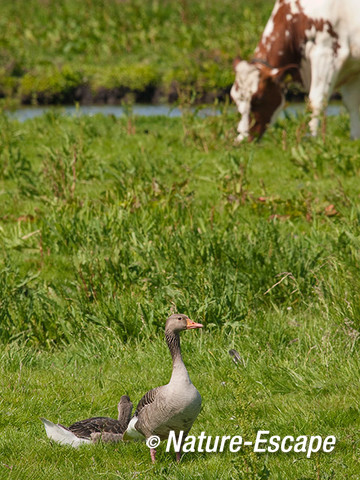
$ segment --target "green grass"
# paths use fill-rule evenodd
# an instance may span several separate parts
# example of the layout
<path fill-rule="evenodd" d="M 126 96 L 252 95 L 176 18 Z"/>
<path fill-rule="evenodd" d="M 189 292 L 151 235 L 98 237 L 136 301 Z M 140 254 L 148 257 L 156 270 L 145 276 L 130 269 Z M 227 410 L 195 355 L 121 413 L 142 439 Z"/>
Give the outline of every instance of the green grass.
<path fill-rule="evenodd" d="M 359 278 L 359 143 L 348 140 L 348 117 L 328 118 L 326 141 L 302 136 L 305 118 L 280 120 L 258 144 L 233 145 L 237 117 L 225 108 L 220 116 L 202 119 L 185 110 L 181 119 L 135 117 L 130 113 L 123 120 L 104 116 L 67 118 L 54 113 L 21 124 L 0 116 L 0 338 L 1 398 L 0 477 L 8 479 L 107 478 L 161 478 L 346 479 L 359 477 Z M 175 309 L 206 325 L 202 332 L 184 332 L 182 339 L 185 360 L 193 381 L 203 396 L 203 409 L 192 430 L 193 434 L 240 435 L 253 441 L 258 430 L 269 430 L 274 435 L 335 435 L 338 442 L 332 454 L 315 454 L 308 460 L 304 454 L 257 454 L 245 448 L 238 454 L 187 454 L 179 466 L 161 447 L 157 464 L 152 467 L 148 450 L 144 444 L 100 445 L 74 450 L 49 443 L 39 419 L 40 415 L 65 424 L 93 415 L 116 415 L 116 405 L 121 395 L 128 392 L 135 404 L 147 389 L 168 382 L 171 366 L 163 336 L 164 320 Z M 235 347 L 244 359 L 244 365 L 234 365 L 227 351 Z"/>
<path fill-rule="evenodd" d="M 18 0 L 0 3 L 0 95 L 15 98 L 27 103 L 62 103 L 77 100 L 118 101 L 122 98 L 144 100 L 184 96 L 221 95 L 233 82 L 232 60 L 238 54 L 249 55 L 254 49 L 273 5 L 273 0 L 253 0 L 210 2 L 204 0 L 128 1 L 109 0 L 105 2 L 97 0 L 60 0 L 55 3 L 42 0 Z"/>

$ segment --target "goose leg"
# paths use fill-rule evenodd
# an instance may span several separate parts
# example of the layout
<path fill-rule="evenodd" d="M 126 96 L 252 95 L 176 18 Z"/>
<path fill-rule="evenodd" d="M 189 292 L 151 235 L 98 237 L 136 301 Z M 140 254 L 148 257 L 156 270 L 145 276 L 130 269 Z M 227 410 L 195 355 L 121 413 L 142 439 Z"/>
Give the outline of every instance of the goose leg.
<path fill-rule="evenodd" d="M 153 464 L 155 463 L 156 449 L 152 448 L 150 448 L 150 452 L 151 458 Z"/>
<path fill-rule="evenodd" d="M 182 452 L 180 451 L 181 452 L 176 452 L 176 460 L 179 464 L 181 458 Z"/>

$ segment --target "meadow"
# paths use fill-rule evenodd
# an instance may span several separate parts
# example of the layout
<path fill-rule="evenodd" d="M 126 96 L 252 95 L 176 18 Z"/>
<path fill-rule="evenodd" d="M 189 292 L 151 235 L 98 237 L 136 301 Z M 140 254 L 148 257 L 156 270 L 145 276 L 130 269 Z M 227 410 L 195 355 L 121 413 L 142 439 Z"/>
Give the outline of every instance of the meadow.
<path fill-rule="evenodd" d="M 233 82 L 232 60 L 237 54 L 250 55 L 254 48 L 273 5 L 273 0 L 224 0 L 220 2 L 178 0 L 106 0 L 59 0 L 55 2 L 44 0 L 16 0 L 0 2 L 0 104 L 10 105 L 16 102 L 30 103 L 103 102 L 113 103 L 122 100 L 150 101 L 173 100 L 183 95 L 210 100 L 223 96 Z"/>
<path fill-rule="evenodd" d="M 280 119 L 259 144 L 234 145 L 236 115 L 224 103 L 219 116 L 203 118 L 185 107 L 181 118 L 137 117 L 129 110 L 123 119 L 102 116 L 70 118 L 53 113 L 22 123 L 0 115 L 0 243 L 0 367 L 3 374 L 0 381 L 0 478 L 5 479 L 195 478 L 264 479 L 356 479 L 360 476 L 359 447 L 359 321 L 360 303 L 359 264 L 359 142 L 348 141 L 348 116 L 328 117 L 326 137 L 316 139 L 306 136 L 305 117 Z M 301 454 L 256 454 L 245 448 L 238 453 L 187 453 L 178 466 L 173 455 L 160 446 L 156 465 L 151 465 L 149 451 L 144 444 L 95 445 L 75 450 L 50 443 L 39 419 L 40 415 L 65 425 L 93 415 L 116 416 L 116 405 L 121 395 L 127 392 L 135 404 L 148 389 L 167 382 L 172 368 L 163 336 L 164 321 L 172 311 L 182 312 L 205 325 L 204 330 L 185 332 L 182 336 L 183 355 L 192 380 L 203 397 L 203 408 L 191 432 L 195 435 L 239 435 L 254 441 L 257 430 L 268 430 L 274 435 L 336 435 L 337 443 L 333 453 Z M 234 347 L 243 359 L 236 365 L 227 352 Z"/>

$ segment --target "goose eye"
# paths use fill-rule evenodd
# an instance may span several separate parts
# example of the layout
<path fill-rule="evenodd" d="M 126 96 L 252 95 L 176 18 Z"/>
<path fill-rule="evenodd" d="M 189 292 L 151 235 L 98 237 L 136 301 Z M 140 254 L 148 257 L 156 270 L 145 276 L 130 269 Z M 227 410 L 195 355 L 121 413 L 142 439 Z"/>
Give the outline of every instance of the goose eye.
<path fill-rule="evenodd" d="M 181 320 L 183 319 L 180 317 L 178 317 L 179 322 Z"/>

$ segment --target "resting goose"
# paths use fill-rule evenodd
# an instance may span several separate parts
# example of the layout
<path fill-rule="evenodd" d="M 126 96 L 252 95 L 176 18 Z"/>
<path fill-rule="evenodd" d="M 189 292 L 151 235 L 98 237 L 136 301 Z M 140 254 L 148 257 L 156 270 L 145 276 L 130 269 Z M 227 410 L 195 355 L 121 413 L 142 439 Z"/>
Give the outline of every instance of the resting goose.
<path fill-rule="evenodd" d="M 86 444 L 93 443 L 101 439 L 105 442 L 117 442 L 122 440 L 123 434 L 127 427 L 130 419 L 133 405 L 128 395 L 122 396 L 118 405 L 118 420 L 106 417 L 95 417 L 76 422 L 68 427 L 59 424 L 55 424 L 41 417 L 48 437 L 58 443 L 71 445 L 76 448 L 82 444 Z"/>
<path fill-rule="evenodd" d="M 186 437 L 201 409 L 201 398 L 200 394 L 191 381 L 181 355 L 179 333 L 184 330 L 202 328 L 203 325 L 192 321 L 186 315 L 174 314 L 167 319 L 165 327 L 165 338 L 172 357 L 173 368 L 170 382 L 166 385 L 155 388 L 147 392 L 142 398 L 138 404 L 134 415 L 130 421 L 123 438 L 125 440 L 131 440 L 148 439 L 151 435 L 156 435 L 162 440 L 167 439 L 170 431 L 175 431 L 177 436 L 181 430 L 185 433 L 182 438 Z M 156 452 L 155 448 L 150 448 L 151 459 L 154 464 Z M 176 452 L 177 461 L 180 461 L 181 452 Z"/>

